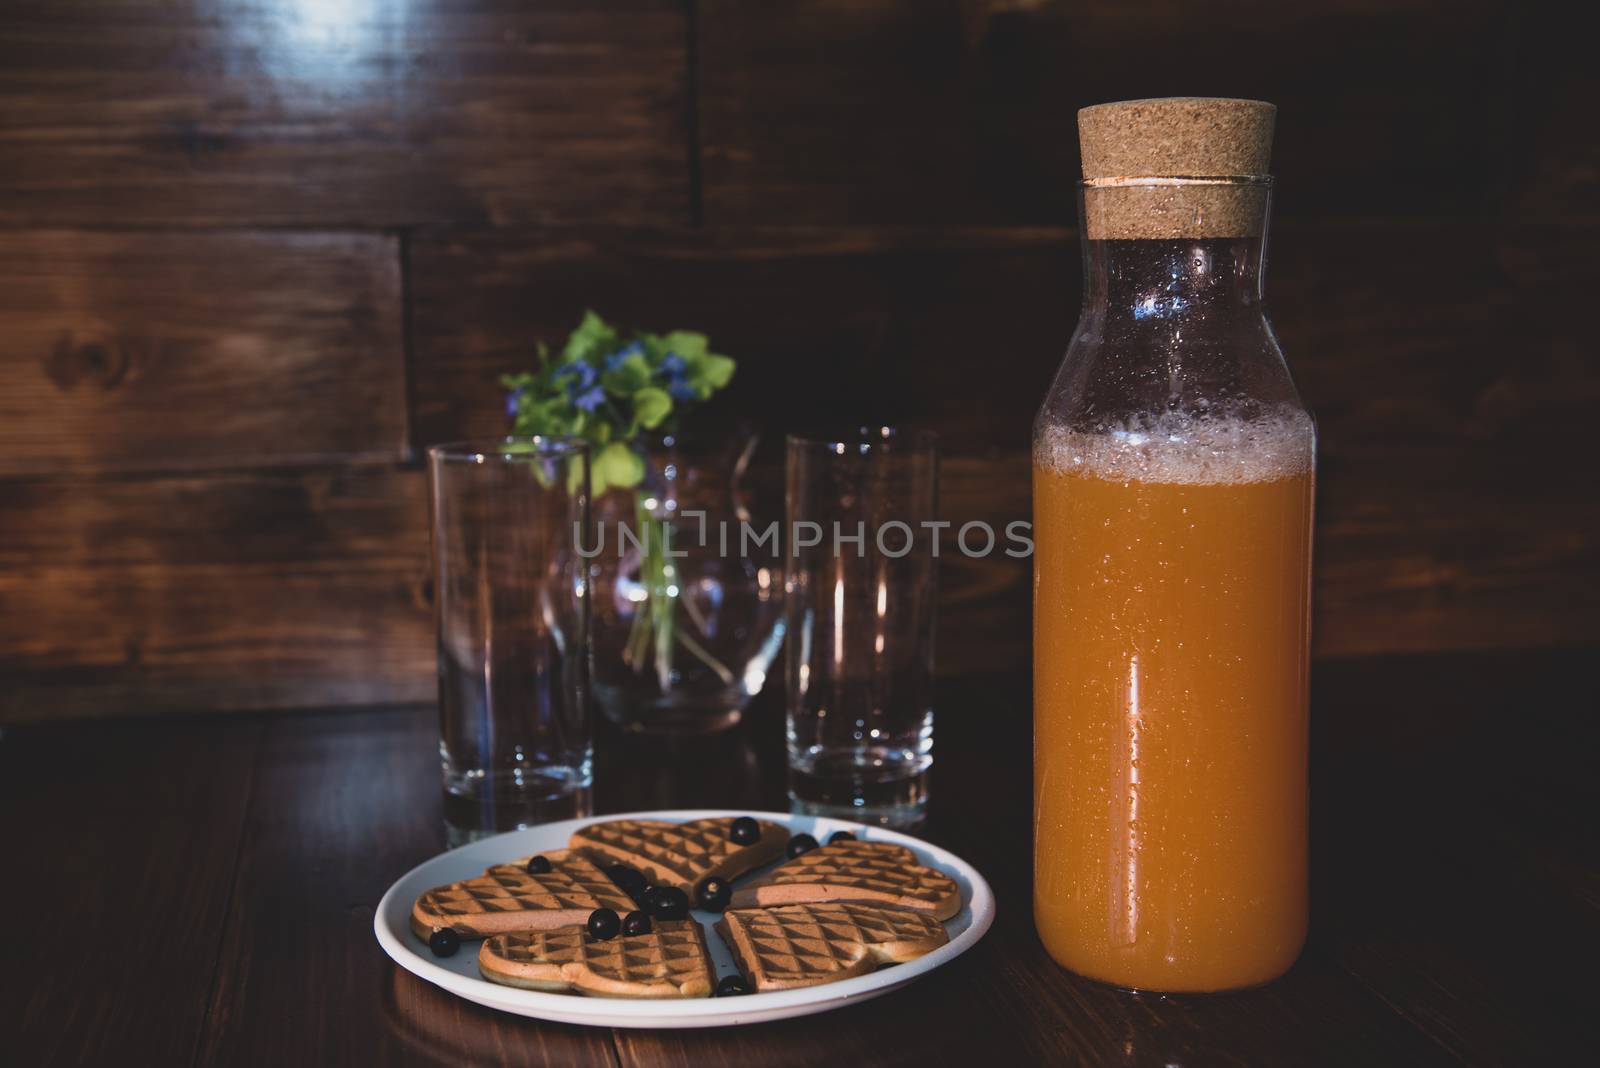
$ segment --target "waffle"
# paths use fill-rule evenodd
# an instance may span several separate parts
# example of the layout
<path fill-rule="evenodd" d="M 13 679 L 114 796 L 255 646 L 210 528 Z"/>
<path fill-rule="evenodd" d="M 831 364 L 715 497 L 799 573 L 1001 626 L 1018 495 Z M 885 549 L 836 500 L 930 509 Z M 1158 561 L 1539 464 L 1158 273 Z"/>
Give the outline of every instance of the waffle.
<path fill-rule="evenodd" d="M 484 942 L 478 956 L 479 972 L 491 981 L 520 988 L 611 997 L 652 998 L 707 997 L 713 990 L 712 973 L 701 927 L 694 920 L 658 921 L 649 934 L 620 936 L 602 942 L 591 939 L 582 926 L 566 926 L 550 930 L 495 935 Z"/>
<path fill-rule="evenodd" d="M 727 837 L 732 818 L 697 819 L 682 824 L 653 820 L 615 820 L 591 824 L 574 833 L 569 843 L 573 850 L 582 850 L 605 863 L 623 863 L 636 868 L 656 885 L 679 887 L 692 897 L 695 885 L 709 874 L 729 880 L 782 856 L 789 836 L 784 826 L 762 821 L 759 841 L 746 847 L 735 844 Z"/>
<path fill-rule="evenodd" d="M 719 933 L 731 949 L 737 966 L 755 993 L 805 987 L 851 978 L 870 972 L 883 964 L 901 963 L 920 957 L 949 941 L 943 925 L 929 915 L 879 906 L 848 903 L 827 903 L 729 911 L 717 925 Z"/>
<path fill-rule="evenodd" d="M 557 850 L 542 854 L 552 862 L 551 872 L 530 875 L 520 863 L 495 865 L 480 876 L 426 891 L 416 900 L 411 917 L 412 931 L 425 940 L 435 928 L 450 927 L 465 939 L 506 932 L 538 930 L 585 922 L 594 909 L 607 906 L 622 915 L 636 908 L 632 900 L 611 882 L 589 858 L 568 850 Z"/>
<path fill-rule="evenodd" d="M 853 902 L 894 907 L 928 914 L 941 921 L 953 917 L 961 908 L 960 890 L 954 880 L 944 873 L 917 863 L 912 850 L 890 843 L 844 840 L 803 853 L 750 884 L 734 890 L 730 904 L 734 908 L 750 908 L 824 902 Z"/>

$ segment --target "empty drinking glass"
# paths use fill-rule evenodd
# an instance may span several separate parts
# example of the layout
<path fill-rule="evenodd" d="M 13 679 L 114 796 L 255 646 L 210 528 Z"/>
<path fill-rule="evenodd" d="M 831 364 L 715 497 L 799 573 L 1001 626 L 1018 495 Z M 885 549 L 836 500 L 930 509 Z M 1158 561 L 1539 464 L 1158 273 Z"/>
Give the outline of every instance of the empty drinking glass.
<path fill-rule="evenodd" d="M 933 434 L 882 427 L 831 433 L 790 435 L 787 450 L 786 598 L 789 786 L 792 809 L 902 827 L 918 822 L 924 813 L 933 740 L 932 671 L 936 587 L 935 520 L 938 466 L 936 440 Z"/>
<path fill-rule="evenodd" d="M 587 815 L 591 812 L 592 748 L 590 716 L 587 569 L 578 552 L 579 538 L 589 538 L 589 457 L 587 444 L 571 439 L 509 438 L 434 446 L 428 450 L 437 626 L 442 768 L 446 825 L 451 844 L 540 822 Z"/>

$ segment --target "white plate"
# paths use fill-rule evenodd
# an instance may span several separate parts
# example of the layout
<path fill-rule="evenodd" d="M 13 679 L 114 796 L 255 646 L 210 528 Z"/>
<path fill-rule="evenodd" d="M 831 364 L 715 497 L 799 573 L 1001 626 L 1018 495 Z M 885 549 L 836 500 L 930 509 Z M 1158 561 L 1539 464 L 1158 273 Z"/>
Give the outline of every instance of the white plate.
<path fill-rule="evenodd" d="M 670 810 L 605 816 L 547 824 L 482 840 L 440 855 L 416 867 L 391 886 L 378 905 L 373 925 L 380 945 L 395 962 L 418 977 L 476 1003 L 528 1017 L 586 1025 L 629 1028 L 680 1028 L 742 1025 L 828 1011 L 886 994 L 951 961 L 976 943 L 992 924 L 996 906 L 990 886 L 974 868 L 949 852 L 908 835 L 833 819 L 770 812 L 723 810 Z M 430 888 L 481 874 L 488 865 L 566 846 L 575 828 L 604 819 L 657 819 L 675 821 L 745 815 L 781 823 L 793 833 L 808 832 L 821 841 L 837 830 L 849 830 L 862 840 L 895 842 L 912 848 L 921 863 L 946 871 L 960 885 L 963 907 L 946 925 L 951 942 L 916 960 L 851 979 L 803 989 L 720 998 L 641 1000 L 546 993 L 496 984 L 480 978 L 476 966 L 478 941 L 466 942 L 454 957 L 437 959 L 411 931 L 408 920 L 415 897 Z M 713 930 L 705 932 L 717 977 L 736 973 L 730 953 Z M 691 914 L 708 929 L 716 915 L 696 910 Z"/>

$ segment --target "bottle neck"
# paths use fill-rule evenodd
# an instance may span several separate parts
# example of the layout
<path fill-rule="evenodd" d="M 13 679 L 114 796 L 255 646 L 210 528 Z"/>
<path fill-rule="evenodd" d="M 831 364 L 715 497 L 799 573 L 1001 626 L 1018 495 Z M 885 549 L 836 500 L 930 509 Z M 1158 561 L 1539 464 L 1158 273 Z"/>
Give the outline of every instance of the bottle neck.
<path fill-rule="evenodd" d="M 1086 180 L 1081 187 L 1080 207 L 1085 265 L 1085 313 L 1094 318 L 1128 325 L 1129 329 L 1161 328 L 1165 324 L 1228 324 L 1238 330 L 1253 317 L 1263 322 L 1262 285 L 1272 180 L 1264 178 L 1167 178 Z"/>
<path fill-rule="evenodd" d="M 1085 185 L 1083 203 L 1084 301 L 1081 317 L 1039 425 L 1097 434 L 1109 427 L 1183 426 L 1203 422 L 1251 423 L 1273 412 L 1303 411 L 1268 319 L 1262 295 L 1267 242 L 1268 185 L 1254 180 L 1145 179 L 1107 187 Z"/>
<path fill-rule="evenodd" d="M 1265 243 L 1264 225 L 1259 236 L 1084 241 L 1085 315 L 1131 328 L 1203 327 L 1209 324 L 1238 326 L 1264 316 L 1262 296 Z"/>

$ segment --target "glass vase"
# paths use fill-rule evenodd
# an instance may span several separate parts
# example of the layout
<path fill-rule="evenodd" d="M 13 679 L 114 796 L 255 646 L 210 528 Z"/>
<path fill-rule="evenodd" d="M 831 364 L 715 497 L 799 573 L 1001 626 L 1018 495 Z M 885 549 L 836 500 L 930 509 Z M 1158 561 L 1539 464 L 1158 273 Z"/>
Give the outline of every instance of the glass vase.
<path fill-rule="evenodd" d="M 733 727 L 764 682 L 783 637 L 781 568 L 775 520 L 755 516 L 742 483 L 757 444 L 753 437 L 709 444 L 668 434 L 645 443 L 643 480 L 632 488 L 612 487 L 595 499 L 596 543 L 587 547 L 593 591 L 594 691 L 602 713 L 627 731 L 655 734 L 702 734 Z"/>

